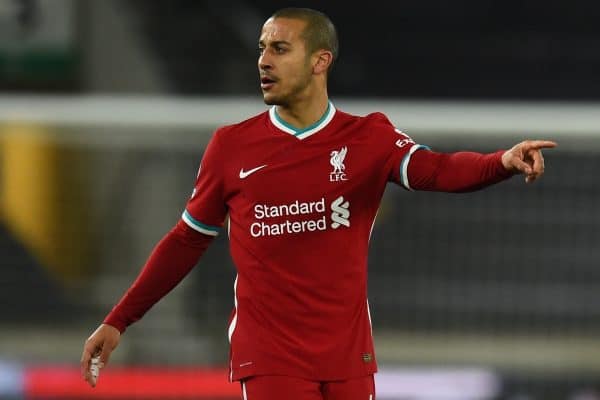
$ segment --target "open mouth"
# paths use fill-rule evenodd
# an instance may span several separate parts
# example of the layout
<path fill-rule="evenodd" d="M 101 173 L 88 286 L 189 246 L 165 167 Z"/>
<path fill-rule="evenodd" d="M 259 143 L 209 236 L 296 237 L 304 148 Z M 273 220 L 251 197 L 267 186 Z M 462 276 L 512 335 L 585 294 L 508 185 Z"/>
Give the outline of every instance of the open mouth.
<path fill-rule="evenodd" d="M 268 89 L 272 87 L 276 82 L 276 80 L 266 76 L 262 76 L 264 77 L 261 77 L 261 88 L 264 89 Z"/>

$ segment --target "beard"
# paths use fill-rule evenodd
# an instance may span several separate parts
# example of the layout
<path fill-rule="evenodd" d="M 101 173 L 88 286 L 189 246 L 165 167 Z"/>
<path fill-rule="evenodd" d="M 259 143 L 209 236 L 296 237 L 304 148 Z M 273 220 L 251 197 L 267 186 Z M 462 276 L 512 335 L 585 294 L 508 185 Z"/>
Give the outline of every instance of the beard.
<path fill-rule="evenodd" d="M 265 104 L 270 105 L 274 105 L 286 107 L 291 105 L 296 100 L 302 97 L 303 93 L 305 92 L 312 82 L 312 72 L 307 65 L 303 71 L 302 75 L 298 77 L 291 87 L 279 94 L 272 94 L 268 92 L 263 93 L 263 99 Z M 282 81 L 278 81 L 279 84 Z"/>
<path fill-rule="evenodd" d="M 272 96 L 274 97 L 268 97 L 268 94 L 263 94 L 263 100 L 266 105 L 285 105 L 283 104 L 282 104 L 282 100 L 278 97 Z"/>

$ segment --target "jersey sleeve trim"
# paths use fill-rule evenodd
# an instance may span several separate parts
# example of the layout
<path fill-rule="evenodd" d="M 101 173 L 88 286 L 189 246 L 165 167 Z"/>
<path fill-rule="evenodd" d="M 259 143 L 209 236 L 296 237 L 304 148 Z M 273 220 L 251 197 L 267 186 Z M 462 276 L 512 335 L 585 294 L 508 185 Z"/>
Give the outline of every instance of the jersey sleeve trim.
<path fill-rule="evenodd" d="M 193 218 L 189 212 L 185 210 L 182 215 L 182 220 L 191 228 L 201 233 L 212 236 L 217 236 L 219 232 L 220 228 L 218 227 L 208 225 L 200 222 Z"/>
<path fill-rule="evenodd" d="M 412 154 L 417 151 L 422 149 L 429 150 L 431 149 L 428 146 L 416 144 L 411 147 L 408 153 L 406 153 L 400 165 L 400 175 L 401 183 L 407 190 L 414 191 L 410 186 L 408 176 L 408 167 Z"/>

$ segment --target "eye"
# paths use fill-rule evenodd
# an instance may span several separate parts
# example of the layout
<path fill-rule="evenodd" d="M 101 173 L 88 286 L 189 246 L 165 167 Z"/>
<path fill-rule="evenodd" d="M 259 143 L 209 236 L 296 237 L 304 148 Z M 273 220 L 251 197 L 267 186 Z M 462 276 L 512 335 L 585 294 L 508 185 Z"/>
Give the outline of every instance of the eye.
<path fill-rule="evenodd" d="M 263 47 L 259 47 L 258 49 L 259 55 L 262 55 L 264 52 L 265 48 Z"/>

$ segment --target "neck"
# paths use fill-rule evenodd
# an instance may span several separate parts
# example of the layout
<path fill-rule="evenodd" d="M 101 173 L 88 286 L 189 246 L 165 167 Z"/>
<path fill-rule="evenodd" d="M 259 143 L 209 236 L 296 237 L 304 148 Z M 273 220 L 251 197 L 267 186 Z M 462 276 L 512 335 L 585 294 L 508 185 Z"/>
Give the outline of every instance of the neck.
<path fill-rule="evenodd" d="M 299 129 L 305 128 L 317 122 L 323 115 L 326 111 L 329 103 L 328 97 L 326 91 L 322 95 L 316 98 L 312 98 L 298 101 L 290 105 L 278 105 L 276 108 L 277 114 L 287 123 Z"/>

